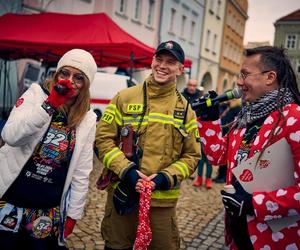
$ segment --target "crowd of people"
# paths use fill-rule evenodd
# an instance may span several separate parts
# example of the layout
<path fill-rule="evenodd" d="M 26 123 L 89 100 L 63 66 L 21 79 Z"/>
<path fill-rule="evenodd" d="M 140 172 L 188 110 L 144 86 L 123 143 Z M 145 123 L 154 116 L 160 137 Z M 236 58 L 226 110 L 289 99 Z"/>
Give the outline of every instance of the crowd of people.
<path fill-rule="evenodd" d="M 84 206 L 88 190 L 89 176 L 93 166 L 93 155 L 95 150 L 104 168 L 97 183 L 98 187 L 107 191 L 107 197 L 101 231 L 106 250 L 123 249 L 180 249 L 180 238 L 177 224 L 176 209 L 181 183 L 198 169 L 193 186 L 202 187 L 204 162 L 206 166 L 205 188 L 212 189 L 212 166 L 220 166 L 214 182 L 227 184 L 221 192 L 221 196 L 225 211 L 225 241 L 230 249 L 300 249 L 300 145 L 300 94 L 291 64 L 283 49 L 270 46 L 247 49 L 237 82 L 242 94 L 242 100 L 232 100 L 225 104 L 213 101 L 218 95 L 214 90 L 204 93 L 204 87 L 191 78 L 182 94 L 176 89 L 176 79 L 184 73 L 185 54 L 180 45 L 172 40 L 159 44 L 153 56 L 150 74 L 142 84 L 120 91 L 108 105 L 98 124 L 94 113 L 90 108 L 89 87 L 98 68 L 90 52 L 80 49 L 74 49 L 67 52 L 60 58 L 55 74 L 41 85 L 33 84 L 17 101 L 1 133 L 4 144 L 0 149 L 0 247 L 5 250 L 20 249 L 66 249 L 65 240 L 72 232 L 77 221 L 83 216 Z M 243 168 L 245 163 L 258 156 L 254 169 L 273 168 L 277 162 L 263 160 L 265 153 L 271 151 L 271 146 L 284 140 L 287 146 L 277 153 L 277 157 L 289 152 L 293 158 L 283 166 L 275 166 L 283 169 L 280 173 L 292 173 L 292 179 L 284 186 L 280 185 L 285 176 L 270 176 L 264 180 L 274 188 L 250 191 L 247 185 L 252 182 L 254 187 L 258 186 L 254 177 L 256 173 L 246 169 L 238 176 L 235 170 Z M 282 218 L 289 218 L 291 222 L 281 220 L 280 228 L 274 229 L 271 224 Z M 198 108 L 192 105 L 195 101 L 206 104 L 207 108 Z"/>

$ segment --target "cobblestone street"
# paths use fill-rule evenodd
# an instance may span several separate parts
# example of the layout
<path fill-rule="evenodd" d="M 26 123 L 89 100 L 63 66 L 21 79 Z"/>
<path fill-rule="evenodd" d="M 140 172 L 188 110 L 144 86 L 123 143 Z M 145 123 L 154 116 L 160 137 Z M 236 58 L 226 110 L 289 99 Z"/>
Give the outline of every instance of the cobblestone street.
<path fill-rule="evenodd" d="M 220 190 L 223 185 L 219 184 L 215 184 L 211 190 L 206 190 L 206 187 L 196 188 L 192 186 L 192 180 L 187 180 L 182 183 L 181 196 L 177 208 L 178 223 L 181 237 L 181 249 L 195 250 L 196 249 L 225 249 L 224 244 L 223 229 L 224 231 L 222 204 L 219 193 Z M 100 229 L 101 221 L 104 215 L 104 211 L 106 196 L 106 192 L 97 190 L 95 184 L 100 172 L 100 167 L 95 166 L 90 178 L 90 188 L 84 218 L 77 222 L 73 235 L 69 238 L 68 243 L 69 248 L 75 250 L 84 249 L 88 250 L 104 248 L 104 243 L 101 236 Z"/>

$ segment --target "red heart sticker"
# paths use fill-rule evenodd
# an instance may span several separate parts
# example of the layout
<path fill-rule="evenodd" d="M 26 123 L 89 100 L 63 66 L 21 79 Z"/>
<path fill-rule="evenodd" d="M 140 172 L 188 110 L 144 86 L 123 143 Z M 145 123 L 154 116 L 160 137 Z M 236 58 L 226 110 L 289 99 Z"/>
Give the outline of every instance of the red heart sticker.
<path fill-rule="evenodd" d="M 24 99 L 25 98 L 19 98 L 16 102 L 15 106 L 18 107 L 23 103 Z"/>
<path fill-rule="evenodd" d="M 245 182 L 249 182 L 253 180 L 253 176 L 252 172 L 248 169 L 245 169 L 241 175 L 239 177 L 241 181 Z"/>

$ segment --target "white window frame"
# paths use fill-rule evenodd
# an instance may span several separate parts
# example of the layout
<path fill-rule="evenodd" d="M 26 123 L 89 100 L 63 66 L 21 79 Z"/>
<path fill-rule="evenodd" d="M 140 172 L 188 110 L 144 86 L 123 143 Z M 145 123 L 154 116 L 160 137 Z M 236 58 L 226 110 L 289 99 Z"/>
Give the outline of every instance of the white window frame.
<path fill-rule="evenodd" d="M 137 21 L 140 21 L 141 19 L 142 2 L 142 0 L 135 0 L 134 14 L 133 19 Z"/>
<path fill-rule="evenodd" d="M 195 42 L 195 35 L 196 25 L 196 21 L 194 20 L 192 20 L 191 23 L 190 38 L 190 42 Z"/>
<path fill-rule="evenodd" d="M 181 38 L 185 38 L 185 32 L 186 34 L 185 30 L 186 30 L 187 17 L 186 15 L 182 15 L 181 24 L 180 36 Z"/>
<path fill-rule="evenodd" d="M 170 19 L 169 27 L 169 31 L 174 33 L 174 23 L 176 19 L 176 16 L 177 10 L 174 8 L 169 9 L 171 10 Z"/>
<path fill-rule="evenodd" d="M 288 49 L 293 50 L 297 49 L 297 34 L 291 33 L 287 33 L 285 39 L 285 47 Z M 289 44 L 289 36 L 295 36 L 294 45 L 292 48 Z"/>
<path fill-rule="evenodd" d="M 154 15 L 155 5 L 155 0 L 149 0 L 148 3 L 149 4 L 148 9 L 147 21 L 147 25 L 151 27 L 153 26 Z"/>
<path fill-rule="evenodd" d="M 209 45 L 210 39 L 211 31 L 208 29 L 206 33 L 206 37 L 205 48 L 207 50 L 209 50 Z"/>
<path fill-rule="evenodd" d="M 120 14 L 126 15 L 127 7 L 127 0 L 118 0 L 117 4 L 117 8 L 116 12 Z M 122 6 L 123 4 L 123 8 Z"/>

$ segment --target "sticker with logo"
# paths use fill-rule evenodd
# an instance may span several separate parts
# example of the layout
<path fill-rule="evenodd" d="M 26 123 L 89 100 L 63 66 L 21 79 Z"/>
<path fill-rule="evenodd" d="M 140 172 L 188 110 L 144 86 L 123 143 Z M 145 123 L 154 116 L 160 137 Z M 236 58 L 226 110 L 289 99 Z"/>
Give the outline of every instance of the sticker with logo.
<path fill-rule="evenodd" d="M 174 118 L 180 119 L 184 119 L 184 117 L 185 111 L 183 110 L 174 110 L 174 115 L 173 113 Z"/>
<path fill-rule="evenodd" d="M 195 129 L 195 137 L 197 142 L 200 142 L 200 137 L 199 130 L 197 129 Z"/>
<path fill-rule="evenodd" d="M 24 101 L 24 98 L 19 98 L 16 102 L 15 107 L 16 105 L 16 108 L 20 106 Z"/>
<path fill-rule="evenodd" d="M 114 115 L 108 112 L 105 112 L 102 117 L 101 120 L 109 124 L 111 124 L 113 121 L 115 117 L 114 116 Z"/>
<path fill-rule="evenodd" d="M 128 104 L 127 107 L 126 112 L 127 110 L 127 113 L 133 114 L 137 114 L 142 113 L 144 105 L 142 104 Z"/>
<path fill-rule="evenodd" d="M 46 216 L 42 216 L 33 221 L 32 227 L 32 231 L 35 238 L 39 238 L 40 239 L 45 238 L 50 235 L 52 228 L 52 220 L 50 217 Z"/>

